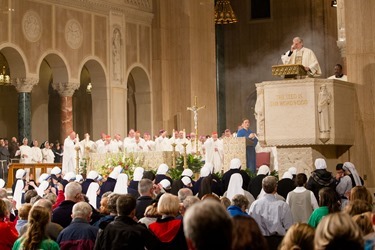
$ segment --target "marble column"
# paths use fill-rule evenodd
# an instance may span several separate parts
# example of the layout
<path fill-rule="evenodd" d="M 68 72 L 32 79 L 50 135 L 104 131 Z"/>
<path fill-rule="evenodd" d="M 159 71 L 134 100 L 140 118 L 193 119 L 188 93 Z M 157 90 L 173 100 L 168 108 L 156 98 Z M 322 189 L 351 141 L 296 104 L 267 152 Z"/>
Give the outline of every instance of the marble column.
<path fill-rule="evenodd" d="M 39 79 L 33 78 L 17 78 L 13 84 L 18 92 L 18 137 L 21 142 L 24 137 L 31 141 L 31 93 L 33 86 L 39 82 Z"/>
<path fill-rule="evenodd" d="M 73 116 L 72 109 L 73 111 L 72 97 L 75 91 L 79 88 L 80 84 L 81 83 L 71 82 L 66 82 L 62 83 L 58 82 L 60 83 L 52 83 L 52 87 L 58 92 L 61 97 L 61 123 L 60 140 L 62 143 L 67 136 L 73 129 Z"/>

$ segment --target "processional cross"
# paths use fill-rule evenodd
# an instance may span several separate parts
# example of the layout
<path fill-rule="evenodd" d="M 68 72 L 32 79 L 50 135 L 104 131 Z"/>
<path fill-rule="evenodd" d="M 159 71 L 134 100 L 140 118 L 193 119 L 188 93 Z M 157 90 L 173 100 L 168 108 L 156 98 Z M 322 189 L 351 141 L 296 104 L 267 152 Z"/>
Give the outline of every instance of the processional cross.
<path fill-rule="evenodd" d="M 187 107 L 187 110 L 192 111 L 194 115 L 194 125 L 196 137 L 195 140 L 196 150 L 196 154 L 199 154 L 198 147 L 198 138 L 199 140 L 198 133 L 198 111 L 201 109 L 205 108 L 205 105 L 200 107 L 198 107 L 197 100 L 197 96 L 195 96 L 195 99 L 194 106 L 190 107 Z"/>

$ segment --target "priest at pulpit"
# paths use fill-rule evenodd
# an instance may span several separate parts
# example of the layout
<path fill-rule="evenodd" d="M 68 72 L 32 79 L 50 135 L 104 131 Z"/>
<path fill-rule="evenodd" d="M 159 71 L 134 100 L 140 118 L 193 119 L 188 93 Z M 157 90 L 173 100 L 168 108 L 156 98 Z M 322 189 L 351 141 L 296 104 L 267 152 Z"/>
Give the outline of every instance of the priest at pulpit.
<path fill-rule="evenodd" d="M 293 40 L 293 44 L 291 45 L 291 49 L 284 53 L 281 57 L 283 64 L 299 64 L 303 65 L 309 76 L 315 77 L 321 75 L 321 71 L 319 63 L 314 53 L 311 49 L 305 48 L 303 45 L 303 39 L 299 37 L 295 37 Z"/>
<path fill-rule="evenodd" d="M 243 137 L 247 138 L 246 141 L 246 162 L 247 168 L 249 168 L 254 174 L 256 171 L 256 154 L 255 149 L 257 142 L 258 144 L 258 139 L 256 138 L 256 134 L 251 131 L 250 128 L 250 123 L 249 119 L 245 118 L 242 122 L 242 129 L 238 130 L 237 135 L 237 137 Z"/>

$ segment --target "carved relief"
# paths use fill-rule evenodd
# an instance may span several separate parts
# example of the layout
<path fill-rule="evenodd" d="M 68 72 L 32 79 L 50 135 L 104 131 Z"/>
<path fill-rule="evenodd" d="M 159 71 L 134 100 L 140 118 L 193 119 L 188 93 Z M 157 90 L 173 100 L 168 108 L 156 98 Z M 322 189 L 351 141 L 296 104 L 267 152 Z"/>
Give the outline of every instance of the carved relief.
<path fill-rule="evenodd" d="M 16 78 L 12 84 L 13 85 L 14 85 L 18 93 L 19 92 L 23 92 L 27 93 L 31 92 L 33 87 L 38 84 L 39 80 L 38 78 Z"/>
<path fill-rule="evenodd" d="M 331 98 L 331 94 L 329 93 L 325 84 L 321 84 L 320 91 L 318 97 L 318 114 L 319 128 L 320 134 L 319 138 L 323 143 L 329 140 L 330 136 L 330 111 L 329 113 Z"/>
<path fill-rule="evenodd" d="M 79 88 L 80 84 L 81 83 L 73 82 L 66 82 L 60 83 L 62 82 L 57 83 L 53 82 L 52 85 L 53 89 L 57 91 L 60 95 L 61 96 L 65 97 L 69 97 L 73 96 L 74 92 Z"/>
<path fill-rule="evenodd" d="M 113 80 L 118 81 L 122 80 L 121 79 L 121 33 L 119 29 L 117 28 L 115 28 L 113 32 L 112 45 L 112 54 L 113 74 Z"/>
<path fill-rule="evenodd" d="M 73 49 L 77 49 L 81 46 L 83 38 L 82 32 L 82 28 L 79 22 L 74 19 L 72 19 L 68 21 L 65 27 L 65 39 L 68 45 Z"/>
<path fill-rule="evenodd" d="M 265 122 L 264 105 L 264 89 L 261 87 L 257 87 L 257 100 L 255 106 L 255 112 L 254 114 L 257 121 L 257 135 L 263 137 L 264 135 L 264 126 Z"/>
<path fill-rule="evenodd" d="M 38 14 L 34 11 L 28 10 L 24 15 L 22 21 L 22 27 L 23 33 L 27 40 L 31 42 L 35 42 L 39 40 L 41 36 L 42 32 L 42 23 L 40 18 Z"/>

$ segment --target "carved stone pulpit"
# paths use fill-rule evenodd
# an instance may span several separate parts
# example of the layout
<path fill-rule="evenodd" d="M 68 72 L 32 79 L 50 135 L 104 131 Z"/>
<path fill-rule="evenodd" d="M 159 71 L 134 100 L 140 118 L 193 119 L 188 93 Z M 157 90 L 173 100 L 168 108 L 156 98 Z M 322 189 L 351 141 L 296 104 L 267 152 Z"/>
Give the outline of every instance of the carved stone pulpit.
<path fill-rule="evenodd" d="M 355 89 L 353 83 L 336 80 L 327 79 L 305 78 L 307 79 L 293 80 L 267 81 L 257 84 L 257 102 L 255 108 L 255 114 L 257 121 L 257 131 L 259 142 L 262 146 L 276 146 L 279 165 L 279 174 L 282 175 L 288 168 L 293 166 L 309 175 L 314 169 L 314 162 L 316 158 L 321 157 L 327 159 L 327 163 L 337 163 L 338 159 L 354 143 L 355 99 Z"/>

